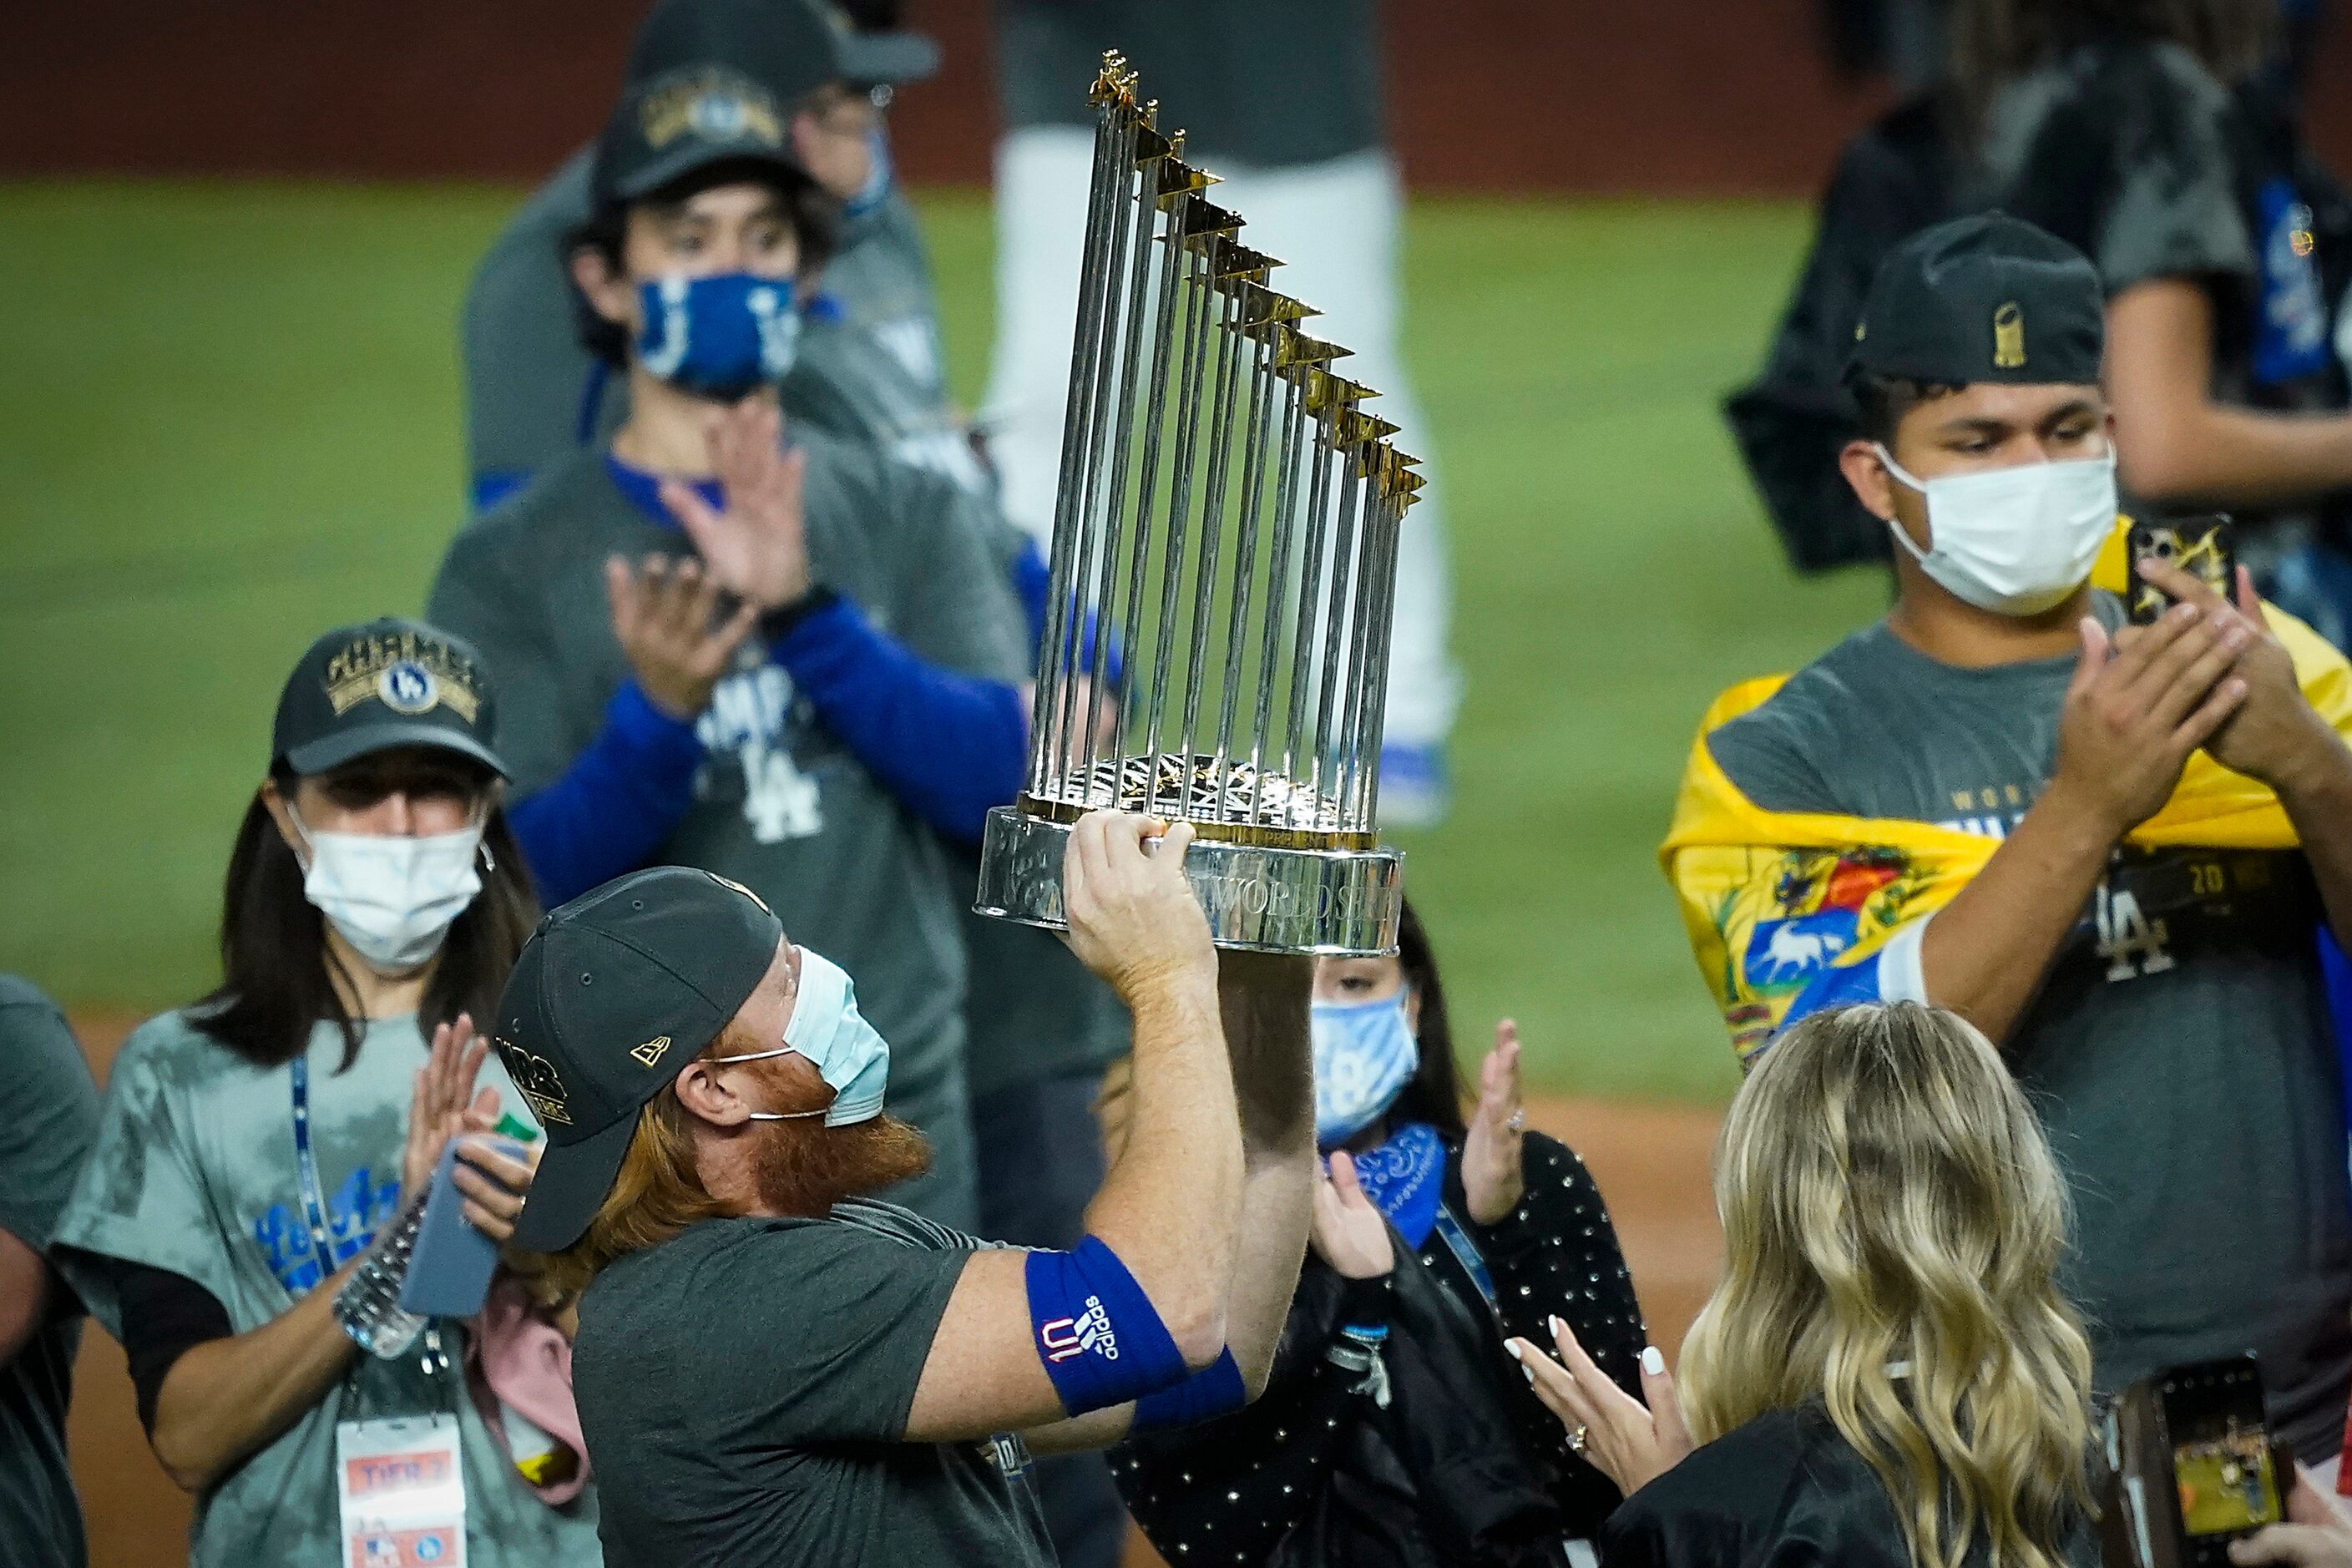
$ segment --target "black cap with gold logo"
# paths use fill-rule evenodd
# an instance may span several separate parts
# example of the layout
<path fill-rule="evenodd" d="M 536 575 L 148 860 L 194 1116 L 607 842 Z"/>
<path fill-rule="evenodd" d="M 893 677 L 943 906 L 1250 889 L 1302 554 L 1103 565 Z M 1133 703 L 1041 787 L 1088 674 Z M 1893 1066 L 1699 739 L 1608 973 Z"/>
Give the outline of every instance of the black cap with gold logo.
<path fill-rule="evenodd" d="M 548 1133 L 548 1143 L 515 1234 L 520 1245 L 536 1251 L 560 1250 L 578 1238 L 604 1200 L 633 1138 L 640 1110 L 725 1028 L 769 971 L 782 939 L 782 925 L 762 901 L 740 885 L 701 870 L 666 866 L 629 874 L 579 897 L 548 915 L 523 948 L 501 994 L 493 1040 L 509 1076 Z"/>
<path fill-rule="evenodd" d="M 399 747 L 420 746 L 457 752 L 505 776 L 508 770 L 492 746 L 496 707 L 480 655 L 467 641 L 421 622 L 402 617 L 386 617 L 327 632 L 310 647 L 280 691 L 273 729 L 273 764 L 281 760 L 299 774 L 320 774 L 360 757 Z"/>
<path fill-rule="evenodd" d="M 2094 384 L 2099 382 L 2104 345 L 2104 289 L 2092 262 L 2074 247 L 2032 224 L 1994 211 L 1949 220 L 1911 235 L 1886 256 L 1873 282 L 1846 367 L 1848 378 L 1864 374 L 1938 384 Z"/>

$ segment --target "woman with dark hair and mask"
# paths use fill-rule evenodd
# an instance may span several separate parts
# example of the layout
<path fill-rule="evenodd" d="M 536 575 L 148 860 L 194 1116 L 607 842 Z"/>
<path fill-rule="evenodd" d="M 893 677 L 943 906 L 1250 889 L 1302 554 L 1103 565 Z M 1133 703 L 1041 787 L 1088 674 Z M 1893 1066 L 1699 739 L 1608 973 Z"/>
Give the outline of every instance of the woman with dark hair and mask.
<path fill-rule="evenodd" d="M 1306 1259 L 1266 1393 L 1246 1410 L 1200 1426 L 1132 1440 L 1113 1453 L 1113 1473 L 1143 1531 L 1168 1561 L 1362 1568 L 1560 1563 L 1563 1543 L 1593 1538 L 1620 1495 L 1548 1415 L 1503 1353 L 1505 1342 L 1563 1318 L 1612 1378 L 1635 1390 L 1647 1342 L 1633 1286 L 1600 1192 L 1572 1150 L 1523 1126 L 1517 1026 L 1501 1022 L 1465 1121 L 1443 985 L 1427 934 L 1408 902 L 1395 958 L 1320 960 L 1312 1014 L 1318 1140 L 1328 1158 Z"/>
<path fill-rule="evenodd" d="M 2119 480 L 2130 501 L 2158 511 L 2228 510 L 2241 522 L 2240 549 L 2267 595 L 2342 647 L 2352 633 L 2352 415 L 2347 409 L 2347 335 L 2343 303 L 2352 284 L 2352 203 L 2308 147 L 2293 89 L 2278 0 L 1957 0 L 1952 12 L 1953 106 L 1959 125 L 1958 211 L 2000 207 L 2063 238 L 2094 259 L 2107 294 L 2105 380 L 2114 416 Z"/>
<path fill-rule="evenodd" d="M 592 1506 L 541 1503 L 492 1437 L 457 1367 L 466 1344 L 457 1325 L 435 1323 L 397 1360 L 362 1354 L 338 1318 L 336 1295 L 433 1171 L 448 1139 L 491 1131 L 536 1139 L 537 1124 L 470 1022 L 488 1014 L 539 910 L 501 806 L 504 768 L 489 743 L 497 709 L 472 647 L 417 621 L 386 619 L 327 633 L 303 656 L 279 697 L 268 773 L 247 808 L 230 858 L 221 937 L 222 984 L 209 995 L 134 1031 L 112 1066 L 98 1142 L 57 1234 L 57 1266 L 124 1346 L 151 1445 L 168 1473 L 198 1499 L 192 1563 L 274 1568 L 345 1561 L 362 1517 L 394 1515 L 400 1500 L 351 1496 L 349 1459 L 369 1453 L 440 1454 L 451 1484 L 413 1501 L 400 1528 L 440 1534 L 443 1554 L 480 1567 L 599 1561 Z M 454 1168 L 467 1221 L 497 1241 L 509 1237 L 532 1167 L 488 1139 L 466 1136 Z"/>

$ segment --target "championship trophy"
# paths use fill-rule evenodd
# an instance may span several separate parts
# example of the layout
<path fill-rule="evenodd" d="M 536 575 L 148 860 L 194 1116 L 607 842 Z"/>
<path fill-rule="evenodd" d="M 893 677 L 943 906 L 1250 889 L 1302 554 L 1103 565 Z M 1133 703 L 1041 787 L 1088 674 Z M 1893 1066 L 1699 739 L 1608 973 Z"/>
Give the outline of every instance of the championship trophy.
<path fill-rule="evenodd" d="M 1364 956 L 1395 951 L 1402 856 L 1378 842 L 1375 823 L 1398 532 L 1423 479 L 1387 438 L 1397 427 L 1360 409 L 1374 392 L 1328 368 L 1349 351 L 1299 330 L 1313 310 L 1268 285 L 1277 260 L 1241 243 L 1242 217 L 1205 198 L 1216 177 L 1182 161 L 1182 135 L 1157 130 L 1157 104 L 1138 102 L 1135 76 L 1114 52 L 1093 86 L 1097 129 L 1081 290 L 1051 549 L 1049 605 L 1034 701 L 1027 784 L 1015 804 L 990 814 L 975 906 L 982 913 L 1064 930 L 1061 871 L 1071 823 L 1106 807 L 1194 824 L 1186 866 L 1218 946 L 1297 953 Z"/>

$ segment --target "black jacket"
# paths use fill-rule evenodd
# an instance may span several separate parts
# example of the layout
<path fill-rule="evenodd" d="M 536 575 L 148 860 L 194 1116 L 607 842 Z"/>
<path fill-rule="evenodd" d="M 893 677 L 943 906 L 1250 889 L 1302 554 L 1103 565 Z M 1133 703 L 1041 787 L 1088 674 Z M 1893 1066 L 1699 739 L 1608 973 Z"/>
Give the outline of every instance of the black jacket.
<path fill-rule="evenodd" d="M 1915 1568 L 1891 1499 L 1877 1477 L 1816 1403 L 1767 1413 L 1696 1450 L 1629 1498 L 1607 1522 L 1600 1552 L 1605 1568 Z M 2086 1521 L 2066 1542 L 2065 1560 L 2075 1568 L 2095 1568 L 2101 1560 L 2095 1535 Z M 1980 1541 L 1966 1562 L 1981 1564 L 1988 1557 Z"/>
<path fill-rule="evenodd" d="M 1548 1315 L 1566 1318 L 1589 1352 L 1624 1387 L 1638 1391 L 1638 1357 L 1646 1342 L 1630 1278 L 1597 1187 L 1572 1151 L 1532 1132 L 1525 1141 L 1526 1199 L 1495 1227 L 1463 1225 L 1496 1291 L 1492 1309 L 1467 1268 L 1436 1231 L 1415 1257 L 1399 1243 L 1399 1266 L 1381 1280 L 1348 1281 L 1308 1256 L 1265 1395 L 1248 1410 L 1191 1429 L 1136 1437 L 1113 1454 L 1113 1472 L 1138 1522 L 1169 1562 L 1311 1568 L 1496 1568 L 1559 1563 L 1561 1540 L 1591 1537 L 1619 1498 L 1609 1480 L 1566 1449 L 1563 1427 L 1536 1401 L 1501 1345 L 1506 1332 L 1549 1345 Z M 1385 1327 L 1386 1406 L 1364 1388 L 1365 1376 L 1328 1359 L 1347 1326 Z M 1444 1203 L 1451 1215 L 1466 1216 L 1456 1142 L 1449 1142 Z"/>

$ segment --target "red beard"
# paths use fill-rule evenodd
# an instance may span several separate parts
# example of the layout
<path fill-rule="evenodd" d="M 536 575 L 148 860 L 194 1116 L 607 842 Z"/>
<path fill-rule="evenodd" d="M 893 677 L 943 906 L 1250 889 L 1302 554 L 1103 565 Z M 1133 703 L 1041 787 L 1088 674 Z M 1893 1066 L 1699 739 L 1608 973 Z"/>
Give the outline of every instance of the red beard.
<path fill-rule="evenodd" d="M 931 1165 L 931 1150 L 919 1130 L 886 1113 L 863 1122 L 845 1126 L 825 1126 L 819 1118 L 772 1124 L 755 1156 L 752 1174 L 762 1207 L 781 1215 L 822 1218 L 843 1199 L 865 1195 L 926 1173 Z"/>

